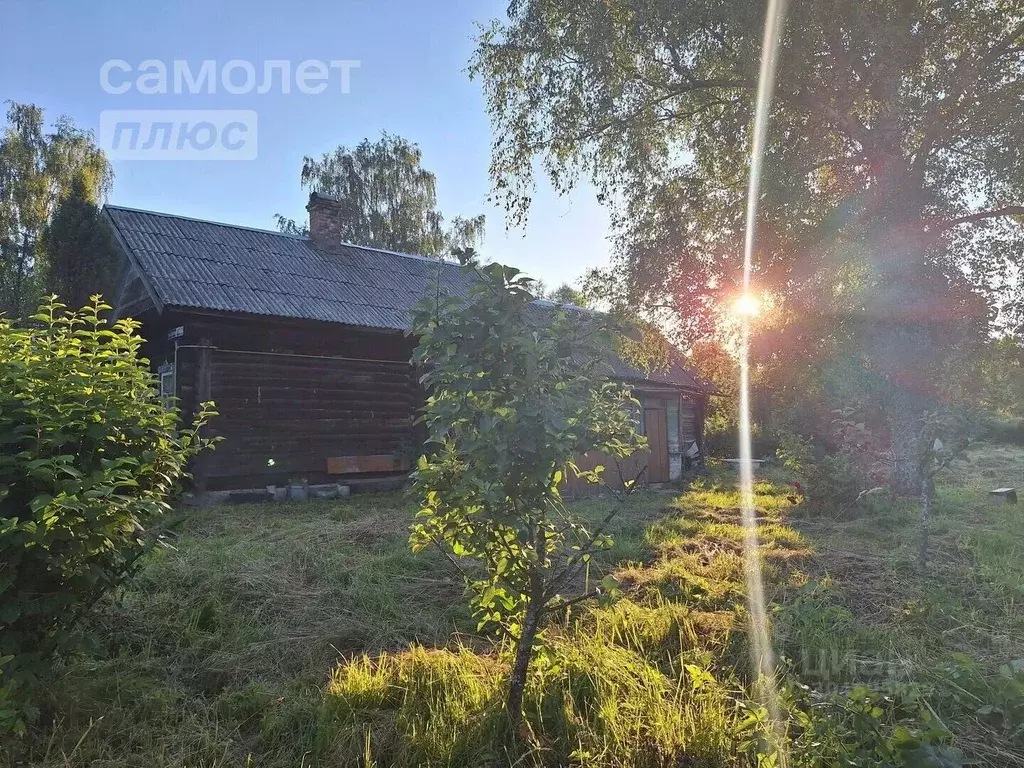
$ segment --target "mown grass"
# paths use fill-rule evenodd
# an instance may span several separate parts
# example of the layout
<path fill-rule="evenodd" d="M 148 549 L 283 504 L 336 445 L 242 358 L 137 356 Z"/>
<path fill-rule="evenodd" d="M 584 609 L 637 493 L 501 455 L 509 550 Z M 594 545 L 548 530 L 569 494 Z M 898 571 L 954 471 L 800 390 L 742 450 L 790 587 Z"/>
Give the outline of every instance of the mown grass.
<path fill-rule="evenodd" d="M 777 624 L 777 639 L 784 643 L 788 627 L 803 657 L 795 660 L 804 679 L 826 679 L 834 685 L 859 679 L 880 687 L 916 686 L 971 760 L 989 766 L 1024 765 L 1024 524 L 1024 506 L 993 503 L 987 493 L 994 487 L 1019 485 L 1024 469 L 1024 448 L 981 443 L 937 479 L 937 495 L 930 540 L 930 562 L 925 577 L 916 571 L 918 511 L 913 503 L 877 499 L 838 520 L 821 517 L 798 519 L 794 525 L 813 541 L 818 552 L 809 571 L 818 581 L 814 589 L 779 609 L 784 622 Z M 787 622 L 811 626 L 789 628 Z"/>
<path fill-rule="evenodd" d="M 45 724 L 31 758 L 52 765 L 243 765 L 261 741 L 262 720 L 276 710 L 320 701 L 320 690 L 339 656 L 407 647 L 412 642 L 443 646 L 453 634 L 472 626 L 463 602 L 461 584 L 449 576 L 438 555 L 413 556 L 405 543 L 413 508 L 398 495 L 365 495 L 343 502 L 219 507 L 195 514 L 173 540 L 174 549 L 156 553 L 120 602 L 107 605 L 91 630 L 102 643 L 65 666 L 42 711 Z M 270 744 L 266 759 L 284 765 L 297 764 L 302 755 L 289 744 L 282 751 Z M 293 740 L 297 746 L 312 737 L 298 732 Z"/>
<path fill-rule="evenodd" d="M 706 766 L 756 765 L 767 729 L 762 708 L 753 696 L 747 649 L 743 541 L 733 472 L 713 469 L 679 494 L 648 492 L 633 495 L 614 522 L 614 548 L 596 558 L 590 578 L 615 573 L 622 592 L 607 604 L 582 607 L 547 630 L 527 691 L 525 728 L 510 734 L 501 706 L 509 649 L 475 634 L 459 581 L 436 552 L 411 556 L 405 540 L 414 509 L 399 495 L 361 495 L 345 501 L 214 508 L 186 520 L 172 550 L 155 555 L 120 602 L 108 604 L 91 630 L 100 642 L 63 665 L 44 700 L 40 722 L 17 752 L 19 764 L 45 766 L 322 766 L 501 765 Z M 1022 507 L 990 506 L 985 492 L 1024 471 L 1024 450 L 986 446 L 975 451 L 939 484 L 931 571 L 925 579 L 915 572 L 915 509 L 876 497 L 865 507 L 814 517 L 793 502 L 788 476 L 769 470 L 756 487 L 760 549 L 780 666 L 782 703 L 793 765 L 915 765 L 947 743 L 946 729 L 974 765 L 1024 765 L 1024 676 L 1018 681 L 1012 662 L 1024 658 Z M 600 520 L 614 502 L 596 499 L 574 505 L 579 515 Z M 908 761 L 901 728 L 924 744 Z"/>

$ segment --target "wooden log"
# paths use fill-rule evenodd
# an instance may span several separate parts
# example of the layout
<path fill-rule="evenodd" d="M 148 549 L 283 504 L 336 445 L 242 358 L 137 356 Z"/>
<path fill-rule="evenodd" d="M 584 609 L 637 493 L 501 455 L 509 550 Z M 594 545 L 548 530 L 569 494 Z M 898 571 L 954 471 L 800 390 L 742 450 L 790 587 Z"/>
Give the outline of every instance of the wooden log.
<path fill-rule="evenodd" d="M 328 382 L 310 381 L 302 385 L 282 385 L 278 382 L 254 381 L 246 382 L 218 379 L 217 395 L 223 399 L 293 402 L 305 400 L 312 403 L 332 399 L 339 401 L 361 399 L 386 401 L 397 400 L 414 401 L 417 391 L 408 386 L 383 383 L 377 384 L 357 384 L 335 385 Z"/>
<path fill-rule="evenodd" d="M 290 366 L 274 366 L 260 365 L 259 361 L 253 361 L 244 365 L 232 365 L 218 364 L 217 370 L 230 378 L 242 381 L 256 380 L 289 382 L 322 381 L 336 383 L 343 383 L 348 380 L 362 382 L 379 380 L 394 383 L 408 383 L 411 377 L 408 370 L 385 369 L 370 370 L 357 368 L 310 366 L 303 365 L 301 360 Z"/>

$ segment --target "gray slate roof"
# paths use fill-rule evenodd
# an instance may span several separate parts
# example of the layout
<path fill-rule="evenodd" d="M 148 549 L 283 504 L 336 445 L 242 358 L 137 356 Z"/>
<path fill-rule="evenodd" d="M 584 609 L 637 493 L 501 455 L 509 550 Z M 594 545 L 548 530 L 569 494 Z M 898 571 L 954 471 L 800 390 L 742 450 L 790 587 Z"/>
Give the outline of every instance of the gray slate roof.
<path fill-rule="evenodd" d="M 410 311 L 440 277 L 442 288 L 450 293 L 465 294 L 471 282 L 455 263 L 342 243 L 329 252 L 317 249 L 310 238 L 110 205 L 105 208 L 119 242 L 137 266 L 161 304 L 166 306 L 314 320 L 402 332 L 410 327 Z M 678 361 L 666 369 L 643 374 L 622 361 L 615 361 L 616 376 L 628 380 L 713 391 L 706 382 L 698 381 Z"/>
<path fill-rule="evenodd" d="M 108 205 L 106 210 L 124 247 L 130 252 L 162 305 L 306 319 L 393 330 L 406 330 L 410 324 L 409 310 L 421 299 L 440 271 L 442 287 L 458 294 L 466 290 L 467 280 L 456 265 L 431 258 L 398 254 L 345 244 L 332 253 L 317 250 L 308 238 Z"/>

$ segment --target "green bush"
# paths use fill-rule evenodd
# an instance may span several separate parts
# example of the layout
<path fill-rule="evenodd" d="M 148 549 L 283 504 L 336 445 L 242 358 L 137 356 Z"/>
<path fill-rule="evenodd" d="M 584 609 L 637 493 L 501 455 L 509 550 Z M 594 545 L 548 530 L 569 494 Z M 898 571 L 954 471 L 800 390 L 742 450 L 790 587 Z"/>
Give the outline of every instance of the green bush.
<path fill-rule="evenodd" d="M 1018 418 L 994 416 L 988 416 L 983 421 L 983 434 L 985 439 L 991 442 L 1024 446 L 1024 418 Z"/>
<path fill-rule="evenodd" d="M 798 475 L 802 481 L 799 487 L 804 496 L 814 505 L 847 507 L 854 502 L 865 487 L 865 478 L 853 459 L 843 454 L 830 454 L 818 455 L 809 440 L 793 433 L 785 432 L 780 435 L 780 444 L 776 454 L 786 467 Z"/>
<path fill-rule="evenodd" d="M 718 458 L 731 458 L 739 455 L 739 430 L 736 424 L 724 424 L 709 420 L 705 427 L 704 441 L 708 455 Z M 758 458 L 774 455 L 779 442 L 775 437 L 762 431 L 758 426 L 754 425 L 752 429 L 751 440 L 753 457 Z"/>
<path fill-rule="evenodd" d="M 793 765 L 855 766 L 861 768 L 962 768 L 965 756 L 953 743 L 953 736 L 933 711 L 917 686 L 894 684 L 875 689 L 861 684 L 822 694 L 800 685 L 789 686 L 783 692 L 783 704 L 790 717 L 790 760 Z"/>
<path fill-rule="evenodd" d="M 91 306 L 69 313 L 54 299 L 42 306 L 28 328 L 0 319 L 0 630 L 0 733 L 24 731 L 31 685 L 46 669 L 53 654 L 67 647 L 78 621 L 104 593 L 122 583 L 131 574 L 139 557 L 157 541 L 145 528 L 169 510 L 168 500 L 185 474 L 187 460 L 209 444 L 198 432 L 212 412 L 206 405 L 191 428 L 179 433 L 177 413 L 163 406 L 146 361 L 138 356 L 142 341 L 134 321 L 124 319 L 111 326 L 100 315 L 110 308 L 95 297 Z"/>
<path fill-rule="evenodd" d="M 463 571 L 480 628 L 493 626 L 516 642 L 516 659 L 509 676 L 507 711 L 515 727 L 521 718 L 523 692 L 534 646 L 550 617 L 574 603 L 614 589 L 614 579 L 607 577 L 599 590 L 589 590 L 583 577 L 593 554 L 610 549 L 612 542 L 604 530 L 618 511 L 616 506 L 592 531 L 562 503 L 560 484 L 570 473 L 592 484 L 600 484 L 603 466 L 584 471 L 575 463 L 584 456 L 602 455 L 610 466 L 647 444 L 635 432 L 631 412 L 640 405 L 620 382 L 610 379 L 609 361 L 625 331 L 608 315 L 559 309 L 549 313 L 533 304 L 533 281 L 510 267 L 465 262 L 463 273 L 474 283 L 467 296 L 447 296 L 441 289 L 418 305 L 413 314 L 413 331 L 419 338 L 413 361 L 423 373 L 420 380 L 428 395 L 422 418 L 428 430 L 428 454 L 420 457 L 412 479 L 421 502 L 420 523 L 412 528 L 410 543 L 414 553 L 436 545 Z M 623 477 L 609 482 L 631 490 L 636 479 Z M 463 569 L 456 559 L 475 560 L 479 570 Z"/>

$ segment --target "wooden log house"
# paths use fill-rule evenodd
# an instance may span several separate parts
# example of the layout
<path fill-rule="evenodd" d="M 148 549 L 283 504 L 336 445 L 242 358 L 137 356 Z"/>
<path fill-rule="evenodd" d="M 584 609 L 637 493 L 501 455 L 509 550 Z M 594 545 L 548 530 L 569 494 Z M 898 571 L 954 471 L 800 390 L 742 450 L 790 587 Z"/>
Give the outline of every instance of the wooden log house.
<path fill-rule="evenodd" d="M 210 429 L 225 439 L 195 467 L 197 487 L 210 491 L 254 488 L 290 482 L 365 484 L 403 475 L 419 452 L 423 436 L 413 422 L 423 397 L 409 362 L 414 342 L 407 334 L 410 310 L 438 279 L 446 291 L 466 292 L 469 279 L 452 262 L 341 243 L 336 200 L 314 193 L 309 200 L 310 237 L 298 236 L 109 205 L 104 210 L 125 260 L 115 302 L 116 314 L 141 320 L 145 355 L 160 376 L 162 394 L 178 398 L 184 414 L 192 413 L 203 400 L 214 400 L 219 414 Z M 701 453 L 703 413 L 711 387 L 676 362 L 667 369 L 644 374 L 621 364 L 615 374 L 632 383 L 643 408 L 640 423 L 651 444 L 650 455 L 635 457 L 648 482 L 665 482 L 679 477 L 686 455 Z"/>

